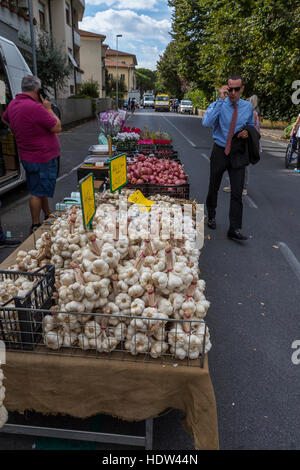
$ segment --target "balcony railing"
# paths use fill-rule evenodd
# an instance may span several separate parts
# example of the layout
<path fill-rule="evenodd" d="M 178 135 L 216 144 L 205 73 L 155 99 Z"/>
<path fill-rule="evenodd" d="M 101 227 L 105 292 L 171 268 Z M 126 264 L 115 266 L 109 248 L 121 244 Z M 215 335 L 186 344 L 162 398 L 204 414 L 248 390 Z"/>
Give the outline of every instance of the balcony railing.
<path fill-rule="evenodd" d="M 4 4 L 9 6 L 3 6 L 3 2 L 0 5 L 0 15 L 1 21 L 11 26 L 18 31 L 18 35 L 25 37 L 30 37 L 30 30 L 29 19 L 27 16 L 26 20 L 18 11 L 16 7 L 12 9 L 12 3 L 6 2 Z M 9 7 L 10 4 L 11 10 Z"/>

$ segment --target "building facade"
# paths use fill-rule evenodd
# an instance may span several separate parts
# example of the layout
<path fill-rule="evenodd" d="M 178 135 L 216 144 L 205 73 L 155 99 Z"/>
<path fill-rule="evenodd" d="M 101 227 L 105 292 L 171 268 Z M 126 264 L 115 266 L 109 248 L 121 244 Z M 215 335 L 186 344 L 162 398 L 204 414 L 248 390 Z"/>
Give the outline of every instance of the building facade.
<path fill-rule="evenodd" d="M 99 85 L 99 98 L 103 98 L 106 96 L 105 91 L 105 54 L 107 46 L 102 42 L 105 40 L 106 36 L 85 31 L 79 29 L 80 39 L 80 66 L 84 73 L 82 78 L 84 82 L 92 80 L 97 82 Z"/>
<path fill-rule="evenodd" d="M 34 27 L 36 42 L 41 33 L 45 32 L 51 34 L 57 45 L 62 47 L 68 60 L 72 67 L 72 72 L 63 89 L 57 90 L 57 98 L 65 98 L 77 92 L 78 88 L 82 81 L 82 72 L 80 66 L 80 38 L 78 26 L 78 22 L 82 20 L 85 7 L 85 0 L 32 0 L 32 5 L 34 21 Z M 0 35 L 14 42 L 22 52 L 31 53 L 31 48 L 30 29 L 28 11 L 28 0 L 0 0 Z"/>
<path fill-rule="evenodd" d="M 117 72 L 118 74 L 118 78 L 124 80 L 127 92 L 124 95 L 124 99 L 128 99 L 128 92 L 136 90 L 136 73 L 135 68 L 137 64 L 137 60 L 135 55 L 128 53 L 111 49 L 107 49 L 106 53 L 105 62 L 105 67 L 110 78 L 117 79 Z"/>

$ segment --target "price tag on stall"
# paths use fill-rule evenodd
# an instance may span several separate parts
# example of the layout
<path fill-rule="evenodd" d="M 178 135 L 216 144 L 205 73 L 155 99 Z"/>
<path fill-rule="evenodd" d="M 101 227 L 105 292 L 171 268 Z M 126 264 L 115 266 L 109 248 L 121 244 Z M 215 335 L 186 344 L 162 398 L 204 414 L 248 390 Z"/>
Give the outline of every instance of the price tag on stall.
<path fill-rule="evenodd" d="M 110 187 L 110 191 L 113 193 L 117 191 L 121 192 L 121 188 L 127 184 L 127 166 L 126 153 L 118 156 L 114 157 L 109 160 L 109 165 Z"/>
<path fill-rule="evenodd" d="M 141 211 L 146 211 L 144 210 L 150 211 L 151 209 L 151 207 L 154 203 L 154 201 L 149 200 L 146 198 L 145 197 L 140 190 L 138 190 L 132 194 L 128 199 L 128 201 L 141 206 Z"/>
<path fill-rule="evenodd" d="M 79 181 L 80 194 L 82 210 L 83 219 L 84 227 L 92 229 L 92 221 L 96 211 L 95 197 L 94 188 L 94 178 L 92 173 L 86 176 L 86 177 Z"/>

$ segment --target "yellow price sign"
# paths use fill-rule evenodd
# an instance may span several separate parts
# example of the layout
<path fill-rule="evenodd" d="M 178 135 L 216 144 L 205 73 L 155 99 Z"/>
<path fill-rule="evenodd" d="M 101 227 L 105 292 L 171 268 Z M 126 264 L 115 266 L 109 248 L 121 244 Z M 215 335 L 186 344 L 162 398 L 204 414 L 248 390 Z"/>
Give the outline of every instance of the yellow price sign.
<path fill-rule="evenodd" d="M 142 212 L 144 210 L 150 211 L 151 207 L 154 203 L 153 201 L 149 200 L 146 198 L 145 197 L 140 190 L 138 190 L 132 194 L 128 199 L 128 201 L 138 205 L 142 206 L 141 208 Z"/>
<path fill-rule="evenodd" d="M 83 219 L 84 224 L 85 228 L 90 227 L 91 229 L 91 223 L 96 211 L 94 188 L 93 174 L 91 173 L 79 182 L 82 209 Z"/>
<path fill-rule="evenodd" d="M 127 162 L 126 153 L 118 156 L 111 158 L 109 162 L 110 184 L 110 191 L 113 193 L 118 190 L 121 190 L 122 187 L 127 184 Z"/>

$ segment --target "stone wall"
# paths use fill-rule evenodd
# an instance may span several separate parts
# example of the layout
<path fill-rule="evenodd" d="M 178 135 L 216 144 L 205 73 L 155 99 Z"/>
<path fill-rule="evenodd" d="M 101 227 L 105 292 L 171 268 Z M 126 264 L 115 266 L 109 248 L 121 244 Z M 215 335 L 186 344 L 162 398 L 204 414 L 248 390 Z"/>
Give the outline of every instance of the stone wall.
<path fill-rule="evenodd" d="M 61 113 L 61 117 L 62 125 L 66 125 L 75 122 L 96 117 L 95 112 L 91 99 L 56 99 L 55 102 L 59 108 Z M 109 109 L 112 109 L 114 103 L 111 98 L 103 98 L 96 100 L 96 113 L 103 112 Z"/>

